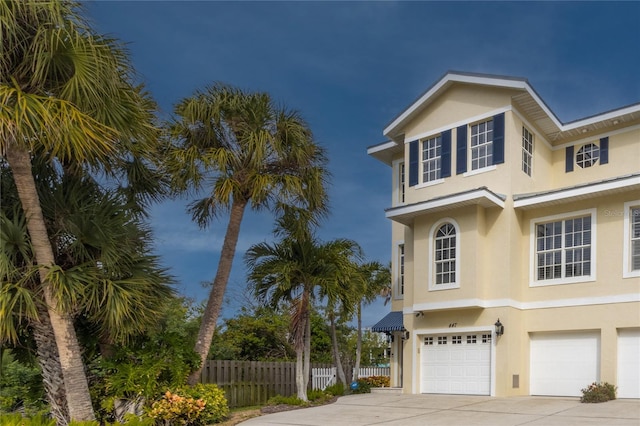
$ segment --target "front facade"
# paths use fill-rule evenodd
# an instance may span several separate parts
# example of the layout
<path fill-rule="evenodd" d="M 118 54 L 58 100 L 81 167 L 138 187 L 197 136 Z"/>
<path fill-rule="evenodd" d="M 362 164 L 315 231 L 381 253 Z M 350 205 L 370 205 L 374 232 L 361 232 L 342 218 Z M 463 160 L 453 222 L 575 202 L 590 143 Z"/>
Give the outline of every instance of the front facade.
<path fill-rule="evenodd" d="M 580 396 L 582 388 L 599 381 L 616 384 L 619 398 L 640 398 L 640 103 L 569 123 L 560 122 L 525 79 L 449 72 L 383 130 L 389 141 L 369 148 L 368 153 L 393 169 L 391 204 L 385 213 L 392 223 L 392 268 L 394 283 L 391 317 L 402 315 L 402 324 L 385 328 L 385 319 L 374 330 L 388 332 L 391 343 L 392 386 L 402 387 L 404 393 Z"/>

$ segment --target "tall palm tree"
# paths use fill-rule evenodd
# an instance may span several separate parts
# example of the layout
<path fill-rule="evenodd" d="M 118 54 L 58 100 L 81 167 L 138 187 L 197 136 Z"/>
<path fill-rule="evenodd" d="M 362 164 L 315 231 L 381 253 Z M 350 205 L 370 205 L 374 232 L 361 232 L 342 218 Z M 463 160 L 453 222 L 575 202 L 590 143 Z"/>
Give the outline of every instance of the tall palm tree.
<path fill-rule="evenodd" d="M 90 178 L 74 176 L 59 176 L 45 165 L 40 163 L 38 189 L 44 215 L 55 256 L 55 265 L 52 269 L 50 281 L 55 298 L 73 318 L 82 317 L 101 342 L 112 343 L 121 342 L 153 325 L 173 292 L 170 286 L 171 279 L 159 264 L 157 258 L 149 253 L 150 232 L 141 221 L 136 209 L 114 191 L 106 191 Z M 37 270 L 34 266 L 32 245 L 27 231 L 25 214 L 12 200 L 18 197 L 8 169 L 2 166 L 2 200 L 0 210 L 0 237 L 2 249 L 0 256 L 3 286 L 0 290 L 0 308 L 9 315 L 0 318 L 0 341 L 14 343 L 18 340 L 19 329 L 33 328 L 46 391 L 53 416 L 61 423 L 66 422 L 67 416 L 62 377 L 59 371 L 59 357 L 47 322 L 49 318 L 40 298 Z"/>
<path fill-rule="evenodd" d="M 85 164 L 110 172 L 126 158 L 131 159 L 131 153 L 150 152 L 149 145 L 157 135 L 153 124 L 152 103 L 142 89 L 132 84 L 132 70 L 126 54 L 116 41 L 96 34 L 80 15 L 77 3 L 72 1 L 2 0 L 0 4 L 1 41 L 0 48 L 0 155 L 5 158 L 11 168 L 21 204 L 26 216 L 26 224 L 38 269 L 38 278 L 43 301 L 57 348 L 69 417 L 78 420 L 94 419 L 81 353 L 71 315 L 63 310 L 52 289 L 51 276 L 55 262 L 54 250 L 49 239 L 31 165 L 32 157 L 56 161 L 69 170 L 76 169 Z M 135 171 L 137 162 L 129 161 L 130 171 Z"/>
<path fill-rule="evenodd" d="M 357 379 L 360 365 L 362 348 L 362 307 L 373 302 L 378 297 L 383 297 L 386 305 L 390 296 L 391 277 L 390 268 L 381 264 L 380 262 L 374 261 L 360 265 L 359 270 L 359 278 L 356 285 L 357 303 L 356 311 L 357 319 L 357 336 L 355 370 L 355 375 L 354 379 Z"/>
<path fill-rule="evenodd" d="M 190 204 L 189 210 L 197 224 L 204 228 L 220 213 L 229 212 L 229 219 L 215 277 L 204 313 L 195 348 L 203 364 L 207 357 L 229 277 L 244 213 L 247 207 L 257 210 L 274 207 L 278 202 L 301 206 L 313 211 L 322 211 L 326 206 L 325 173 L 326 158 L 323 149 L 314 142 L 310 129 L 297 112 L 277 107 L 267 93 L 251 93 L 220 84 L 216 84 L 180 102 L 175 108 L 176 119 L 168 124 L 174 144 L 167 154 L 167 168 L 174 179 L 174 187 L 180 191 L 192 190 L 206 193 L 205 197 Z M 188 378 L 192 385 L 199 380 L 200 369 Z"/>

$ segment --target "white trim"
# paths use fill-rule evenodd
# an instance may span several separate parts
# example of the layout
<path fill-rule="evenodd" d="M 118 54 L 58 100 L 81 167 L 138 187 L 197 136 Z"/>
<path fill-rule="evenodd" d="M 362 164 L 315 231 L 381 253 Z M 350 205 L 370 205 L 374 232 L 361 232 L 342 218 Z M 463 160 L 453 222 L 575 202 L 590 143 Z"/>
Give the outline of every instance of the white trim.
<path fill-rule="evenodd" d="M 437 185 L 445 182 L 445 180 L 444 178 L 440 178 L 438 179 L 433 181 L 425 182 L 415 185 L 411 188 L 417 189 L 420 189 L 426 187 Z"/>
<path fill-rule="evenodd" d="M 592 134 L 588 134 L 588 136 L 562 144 L 553 146 L 550 148 L 554 151 L 558 150 L 562 150 L 569 146 L 576 146 L 588 143 L 596 143 L 596 140 L 599 145 L 599 140 L 604 137 L 609 137 L 625 133 L 634 131 L 640 129 L 640 125 L 635 125 L 611 131 L 606 131 L 598 133 Z"/>
<path fill-rule="evenodd" d="M 625 202 L 624 205 L 623 244 L 623 278 L 627 278 L 640 277 L 640 270 L 632 271 L 630 261 L 631 254 L 630 239 L 631 237 L 630 214 L 632 207 L 640 207 L 640 200 L 635 200 L 633 201 Z"/>
<path fill-rule="evenodd" d="M 367 148 L 367 154 L 370 155 L 383 151 L 394 148 L 398 146 L 398 143 L 397 143 L 393 141 L 388 141 L 383 143 Z"/>
<path fill-rule="evenodd" d="M 420 109 L 431 98 L 453 83 L 458 82 L 497 87 L 520 89 L 527 92 L 544 112 L 546 116 L 550 119 L 560 132 L 568 131 L 625 115 L 640 111 L 640 105 L 634 105 L 590 117 L 570 123 L 566 124 L 561 123 L 536 93 L 527 81 L 488 76 L 466 75 L 455 73 L 448 73 L 430 89 L 406 109 L 384 129 L 383 134 L 387 136 L 395 130 L 408 118 Z"/>
<path fill-rule="evenodd" d="M 491 371 L 490 384 L 490 396 L 495 396 L 496 374 L 496 351 L 497 337 L 495 333 L 495 326 L 492 324 L 485 326 L 481 326 L 453 328 L 436 328 L 432 329 L 424 328 L 420 328 L 412 330 L 411 338 L 412 342 L 412 374 L 414 378 L 412 386 L 412 393 L 417 394 L 421 393 L 421 384 L 420 375 L 416 374 L 418 370 L 417 367 L 421 360 L 421 355 L 418 351 L 418 345 L 422 343 L 418 336 L 425 336 L 439 334 L 445 334 L 449 335 L 454 334 L 484 332 L 491 334 L 491 356 L 490 367 Z"/>
<path fill-rule="evenodd" d="M 578 188 L 572 188 L 546 194 L 536 195 L 522 199 L 514 200 L 514 208 L 518 208 L 534 206 L 540 204 L 568 199 L 574 197 L 578 197 L 595 193 L 600 192 L 623 188 L 636 185 L 640 185 L 640 176 L 634 176 L 636 177 L 624 178 L 608 182 L 602 182 Z"/>
<path fill-rule="evenodd" d="M 538 132 L 537 128 L 530 123 L 516 108 L 512 109 L 512 113 L 516 115 L 520 119 L 522 123 L 534 136 L 536 140 L 541 139 L 546 147 L 550 150 L 554 150 L 555 149 L 551 144 L 546 138 L 547 137 Z"/>
<path fill-rule="evenodd" d="M 455 122 L 447 124 L 448 125 L 410 136 L 411 137 L 405 136 L 405 145 L 413 141 L 428 138 L 431 136 L 435 136 L 448 130 L 452 130 L 463 125 L 468 125 L 494 117 L 494 116 L 508 111 L 512 111 L 511 105 L 499 108 L 498 108 L 488 112 L 484 113 Z M 452 139 L 452 146 L 454 142 Z"/>
<path fill-rule="evenodd" d="M 461 269 L 461 232 L 458 224 L 453 218 L 443 218 L 434 223 L 430 229 L 428 241 L 429 247 L 429 258 L 428 268 L 430 272 L 428 276 L 428 291 L 439 291 L 460 288 Z M 456 232 L 455 265 L 455 282 L 444 284 L 436 284 L 434 276 L 436 274 L 434 265 L 435 261 L 434 250 L 434 233 L 445 223 L 452 224 Z"/>
<path fill-rule="evenodd" d="M 485 189 L 476 190 L 452 196 L 402 207 L 386 212 L 386 217 L 391 219 L 397 216 L 425 211 L 440 207 L 445 207 L 457 203 L 469 201 L 482 197 L 483 197 L 500 207 L 504 209 L 505 205 L 504 201 Z"/>
<path fill-rule="evenodd" d="M 569 284 L 594 281 L 596 280 L 597 250 L 596 242 L 597 238 L 597 208 L 583 210 L 530 219 L 530 232 L 529 236 L 530 242 L 529 265 L 529 287 L 538 287 L 554 285 Z M 588 216 L 587 215 L 591 216 L 591 245 L 590 274 L 576 277 L 552 279 L 546 280 L 537 280 L 536 267 L 536 239 L 535 226 L 540 223 L 568 219 L 574 217 Z M 564 243 L 563 244 L 561 265 L 564 269 L 565 264 L 564 259 Z M 562 239 L 564 241 L 565 235 L 563 230 Z"/>
<path fill-rule="evenodd" d="M 469 177 L 474 175 L 481 174 L 487 172 L 493 171 L 497 169 L 497 166 L 494 164 L 482 168 L 473 170 L 463 173 L 463 177 Z"/>
<path fill-rule="evenodd" d="M 572 307 L 628 303 L 640 302 L 640 293 L 629 293 L 625 294 L 564 299 L 560 299 L 526 302 L 522 302 L 511 299 L 460 299 L 447 302 L 423 303 L 417 303 L 403 309 L 403 314 L 412 314 L 423 311 L 431 311 L 466 308 L 502 308 L 506 307 L 521 310 L 528 310 Z"/>

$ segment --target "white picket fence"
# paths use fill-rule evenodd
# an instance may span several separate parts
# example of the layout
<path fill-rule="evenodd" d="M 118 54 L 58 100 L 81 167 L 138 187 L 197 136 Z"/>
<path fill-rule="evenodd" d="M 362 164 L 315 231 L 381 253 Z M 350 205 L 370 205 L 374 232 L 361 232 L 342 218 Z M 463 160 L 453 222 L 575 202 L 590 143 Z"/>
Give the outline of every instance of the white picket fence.
<path fill-rule="evenodd" d="M 328 368 L 312 368 L 312 388 L 315 390 L 323 390 L 336 383 L 336 377 L 337 371 L 336 367 L 332 367 Z M 358 377 L 361 378 L 373 376 L 390 376 L 390 367 L 361 367 L 358 372 Z M 353 372 L 354 378 L 356 372 L 354 367 Z"/>

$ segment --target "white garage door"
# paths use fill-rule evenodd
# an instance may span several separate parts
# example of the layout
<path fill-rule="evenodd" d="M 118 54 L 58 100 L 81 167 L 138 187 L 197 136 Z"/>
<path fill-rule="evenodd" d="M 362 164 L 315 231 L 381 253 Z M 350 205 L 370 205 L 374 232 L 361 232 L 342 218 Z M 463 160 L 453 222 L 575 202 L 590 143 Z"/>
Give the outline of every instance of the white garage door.
<path fill-rule="evenodd" d="M 599 381 L 599 361 L 600 345 L 599 333 L 587 332 L 574 332 L 570 333 L 544 333 L 530 334 L 530 395 L 566 396 L 581 396 L 581 389 L 594 382 Z"/>
<path fill-rule="evenodd" d="M 427 336 L 423 338 L 421 354 L 421 393 L 461 394 L 490 395 L 491 387 L 491 334 L 487 333 L 439 335 Z"/>
<path fill-rule="evenodd" d="M 620 330 L 618 337 L 618 379 L 617 381 L 619 398 L 640 398 L 640 329 L 635 329 L 631 330 Z"/>

